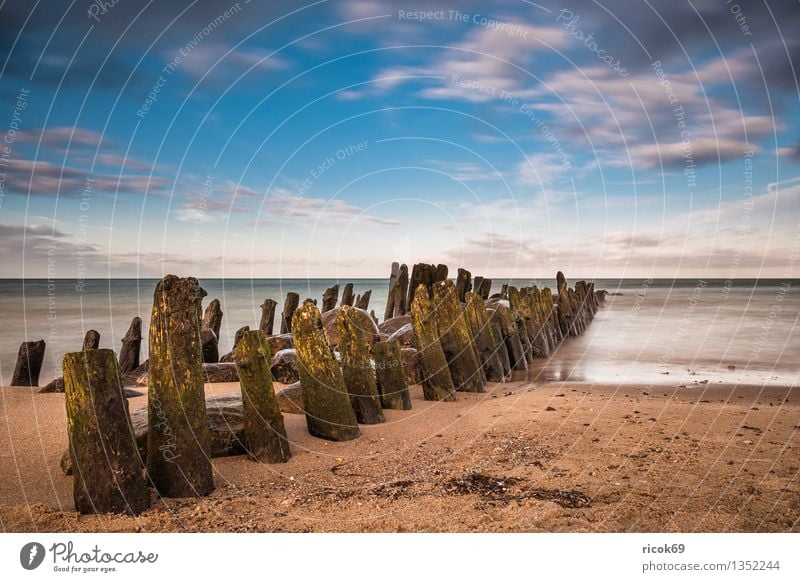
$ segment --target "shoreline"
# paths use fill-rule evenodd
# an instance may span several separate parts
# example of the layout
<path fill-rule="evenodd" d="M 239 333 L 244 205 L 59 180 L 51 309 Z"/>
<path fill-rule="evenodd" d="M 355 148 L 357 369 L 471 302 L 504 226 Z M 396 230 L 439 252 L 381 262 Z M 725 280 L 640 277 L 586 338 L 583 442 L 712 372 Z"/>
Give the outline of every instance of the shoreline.
<path fill-rule="evenodd" d="M 362 427 L 362 438 L 338 444 L 309 436 L 302 415 L 284 414 L 293 456 L 285 465 L 261 465 L 242 456 L 213 459 L 217 490 L 205 499 L 156 499 L 153 508 L 136 518 L 111 515 L 78 516 L 72 508 L 72 478 L 62 475 L 58 462 L 67 445 L 63 394 L 35 394 L 26 389 L 0 387 L 0 409 L 5 422 L 0 430 L 0 459 L 5 470 L 0 478 L 0 524 L 4 531 L 643 531 L 800 531 L 800 394 L 792 388 L 714 384 L 683 388 L 658 386 L 646 391 L 640 385 L 512 382 L 488 385 L 485 394 L 461 394 L 455 403 L 425 402 L 419 386 L 412 387 L 412 411 L 386 410 L 387 423 Z M 238 383 L 206 385 L 206 396 L 239 391 Z M 131 411 L 147 404 L 146 396 L 129 400 Z"/>

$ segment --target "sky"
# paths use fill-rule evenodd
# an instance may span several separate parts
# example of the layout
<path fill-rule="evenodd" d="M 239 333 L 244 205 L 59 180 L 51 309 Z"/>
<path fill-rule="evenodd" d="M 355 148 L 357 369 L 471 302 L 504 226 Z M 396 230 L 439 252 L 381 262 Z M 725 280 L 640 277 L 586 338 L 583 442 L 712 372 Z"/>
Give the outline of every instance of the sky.
<path fill-rule="evenodd" d="M 167 273 L 203 277 L 386 277 L 392 261 L 442 263 L 492 277 L 549 278 L 559 269 L 578 277 L 798 278 L 800 243 L 800 1 L 679 0 L 448 1 L 335 0 L 312 2 L 0 0 L 0 247 L 4 252 L 0 277 L 159 277 Z"/>

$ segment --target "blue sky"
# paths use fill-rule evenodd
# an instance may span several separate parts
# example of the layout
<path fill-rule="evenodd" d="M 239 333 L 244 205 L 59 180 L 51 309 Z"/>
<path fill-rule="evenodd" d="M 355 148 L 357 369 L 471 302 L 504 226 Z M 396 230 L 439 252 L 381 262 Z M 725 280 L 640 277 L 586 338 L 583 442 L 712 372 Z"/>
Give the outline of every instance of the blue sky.
<path fill-rule="evenodd" d="M 391 261 L 442 262 L 494 276 L 549 277 L 557 268 L 582 277 L 796 277 L 800 235 L 800 114 L 798 85 L 800 5 L 794 1 L 738 4 L 724 0 L 657 2 L 411 2 L 348 0 L 310 3 L 190 2 L 22 2 L 0 4 L 0 140 L 0 238 L 7 254 L 0 277 L 159 276 L 168 272 L 205 277 L 332 277 L 387 276 Z"/>

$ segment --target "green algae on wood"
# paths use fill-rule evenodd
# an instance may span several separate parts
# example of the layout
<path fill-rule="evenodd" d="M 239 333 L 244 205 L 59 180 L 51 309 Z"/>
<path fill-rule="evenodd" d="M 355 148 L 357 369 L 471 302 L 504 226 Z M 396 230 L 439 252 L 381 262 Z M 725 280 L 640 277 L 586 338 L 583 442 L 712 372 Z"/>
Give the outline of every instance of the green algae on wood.
<path fill-rule="evenodd" d="M 70 456 L 74 474 L 73 494 L 76 511 L 83 514 L 104 513 L 125 513 L 137 515 L 150 507 L 150 498 L 143 472 L 143 464 L 137 448 L 130 419 L 127 400 L 124 395 L 116 355 L 112 349 L 93 349 L 65 354 L 63 361 L 63 371 Z"/>
<path fill-rule="evenodd" d="M 313 303 L 307 302 L 293 313 L 292 325 L 294 346 L 297 352 L 303 403 L 308 429 L 311 435 L 329 440 L 342 441 L 354 439 L 360 435 L 360 431 L 343 378 L 342 372 L 331 351 L 319 311 Z"/>
<path fill-rule="evenodd" d="M 210 461 L 210 439 L 204 392 L 204 377 L 200 333 L 201 302 L 206 293 L 194 278 L 181 278 L 168 274 L 156 286 L 149 333 L 148 394 L 149 425 L 147 453 L 147 466 L 149 477 L 160 494 L 169 497 L 207 496 L 214 488 L 212 468 Z"/>
<path fill-rule="evenodd" d="M 235 363 L 239 377 L 242 395 L 244 422 L 244 444 L 251 459 L 267 463 L 279 463 L 288 461 L 291 455 L 283 418 L 274 388 L 270 371 L 271 353 L 264 332 L 257 330 L 246 332 L 240 339 L 235 349 Z"/>
<path fill-rule="evenodd" d="M 359 423 L 366 424 L 377 424 L 385 421 L 380 401 L 375 377 L 370 362 L 370 353 L 372 345 L 373 328 L 366 329 L 360 317 L 360 313 L 355 308 L 346 305 L 341 307 L 336 318 L 335 324 L 339 338 L 338 349 L 341 355 L 341 363 L 344 380 L 351 403 Z"/>

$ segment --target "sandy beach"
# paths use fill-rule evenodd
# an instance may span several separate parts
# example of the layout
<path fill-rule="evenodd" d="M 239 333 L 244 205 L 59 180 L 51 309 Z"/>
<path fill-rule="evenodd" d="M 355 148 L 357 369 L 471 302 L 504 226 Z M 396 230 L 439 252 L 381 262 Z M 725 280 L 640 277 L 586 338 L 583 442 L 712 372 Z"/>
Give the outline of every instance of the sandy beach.
<path fill-rule="evenodd" d="M 488 385 L 486 394 L 461 394 L 458 403 L 425 402 L 419 386 L 412 387 L 412 411 L 386 410 L 387 423 L 362 427 L 362 437 L 350 442 L 329 442 L 309 436 L 303 415 L 284 415 L 293 457 L 287 464 L 263 465 L 241 456 L 214 459 L 216 491 L 204 499 L 154 499 L 153 508 L 136 518 L 117 516 L 79 516 L 73 509 L 71 477 L 64 476 L 58 464 L 67 442 L 63 395 L 12 388 L 0 388 L 0 525 L 3 531 L 302 532 L 469 532 L 800 531 L 800 397 L 788 388 L 713 384 L 689 388 L 621 386 L 519 380 Z M 238 392 L 238 384 L 206 385 L 207 395 Z M 131 410 L 147 405 L 145 397 L 130 399 Z"/>

